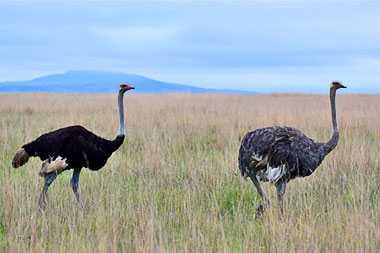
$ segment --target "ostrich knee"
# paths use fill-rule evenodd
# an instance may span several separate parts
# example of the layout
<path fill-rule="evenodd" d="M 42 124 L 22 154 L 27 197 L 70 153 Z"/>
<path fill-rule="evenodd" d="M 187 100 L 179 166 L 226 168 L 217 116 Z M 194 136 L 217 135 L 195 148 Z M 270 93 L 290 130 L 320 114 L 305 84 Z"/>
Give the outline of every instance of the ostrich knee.
<path fill-rule="evenodd" d="M 278 200 L 280 211 L 281 215 L 283 215 L 283 197 L 285 193 L 286 189 L 286 183 L 285 179 L 281 178 L 276 184 Z"/>
<path fill-rule="evenodd" d="M 71 178 L 70 184 L 74 192 L 77 192 L 78 191 L 79 177 L 81 170 L 82 169 L 75 169 L 73 173 L 72 180 Z"/>
<path fill-rule="evenodd" d="M 265 192 L 262 188 L 259 182 L 256 177 L 256 172 L 251 170 L 250 175 L 249 175 L 255 187 L 259 193 L 262 199 L 262 204 L 257 210 L 257 216 L 260 216 L 265 210 L 270 208 L 270 202 Z"/>
<path fill-rule="evenodd" d="M 39 210 L 42 211 L 43 209 L 43 205 L 46 194 L 49 187 L 53 182 L 56 178 L 58 174 L 54 173 L 52 173 L 47 175 L 46 174 L 44 186 L 38 203 L 39 207 Z"/>
<path fill-rule="evenodd" d="M 75 169 L 73 173 L 72 180 L 71 178 L 70 184 L 72 188 L 76 198 L 80 206 L 80 208 L 83 212 L 84 210 L 83 205 L 80 199 L 79 190 L 78 192 L 79 184 L 79 177 L 81 170 L 82 169 Z"/>

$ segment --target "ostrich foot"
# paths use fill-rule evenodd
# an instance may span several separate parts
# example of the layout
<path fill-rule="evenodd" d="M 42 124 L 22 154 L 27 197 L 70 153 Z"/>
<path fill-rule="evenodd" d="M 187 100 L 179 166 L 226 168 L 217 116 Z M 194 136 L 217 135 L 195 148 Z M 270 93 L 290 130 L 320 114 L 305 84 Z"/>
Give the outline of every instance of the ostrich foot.
<path fill-rule="evenodd" d="M 270 208 L 270 206 L 268 205 L 260 205 L 256 210 L 256 214 L 255 219 L 257 219 L 262 216 L 262 215 L 266 210 Z"/>
<path fill-rule="evenodd" d="M 261 217 L 262 213 L 263 214 L 265 210 L 263 205 L 261 205 L 257 208 L 256 213 L 256 218 L 255 216 L 256 219 L 260 217 Z"/>
<path fill-rule="evenodd" d="M 49 163 L 48 159 L 47 161 L 46 159 L 42 164 L 39 174 L 42 177 L 44 177 L 50 173 L 55 172 L 55 173 L 59 173 L 66 169 L 68 166 L 68 164 L 66 162 L 66 157 L 64 160 L 63 158 L 59 156 L 53 161 Z"/>

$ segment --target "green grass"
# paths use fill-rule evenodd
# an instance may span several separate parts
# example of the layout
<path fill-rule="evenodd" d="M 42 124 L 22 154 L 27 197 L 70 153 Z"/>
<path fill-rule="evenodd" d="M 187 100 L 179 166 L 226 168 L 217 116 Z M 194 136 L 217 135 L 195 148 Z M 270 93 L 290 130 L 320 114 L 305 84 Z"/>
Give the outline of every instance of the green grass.
<path fill-rule="evenodd" d="M 98 252 L 325 252 L 377 252 L 380 247 L 380 179 L 379 175 L 380 133 L 380 96 L 367 97 L 361 101 L 361 95 L 349 96 L 338 96 L 338 118 L 340 123 L 341 137 L 337 149 L 332 152 L 311 177 L 292 180 L 286 188 L 284 217 L 279 217 L 275 187 L 262 183 L 273 206 L 259 219 L 255 220 L 256 208 L 261 204 L 261 200 L 251 181 L 242 179 L 236 168 L 240 141 L 248 130 L 277 124 L 294 126 L 320 142 L 329 139 L 331 122 L 327 97 L 314 95 L 239 96 L 235 95 L 126 95 L 127 132 L 124 145 L 113 154 L 104 168 L 96 173 L 83 168 L 79 184 L 86 212 L 82 214 L 70 187 L 71 171 L 63 172 L 48 190 L 44 215 L 38 214 L 37 203 L 44 180 L 37 175 L 42 162 L 33 158 L 24 166 L 15 170 L 10 166 L 13 155 L 21 145 L 45 132 L 67 125 L 81 124 L 93 132 L 110 139 L 114 137 L 118 121 L 114 94 L 97 94 L 77 95 L 73 100 L 70 94 L 0 94 L 0 185 L 0 251 L 21 252 L 93 251 Z"/>

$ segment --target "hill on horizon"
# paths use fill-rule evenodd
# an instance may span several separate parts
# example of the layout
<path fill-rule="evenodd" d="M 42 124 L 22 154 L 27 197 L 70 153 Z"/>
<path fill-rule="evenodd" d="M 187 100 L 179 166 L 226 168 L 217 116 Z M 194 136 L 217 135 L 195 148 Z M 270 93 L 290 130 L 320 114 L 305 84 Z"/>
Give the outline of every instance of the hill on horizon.
<path fill-rule="evenodd" d="M 70 93 L 96 93 L 113 92 L 117 91 L 118 84 L 125 82 L 129 83 L 136 88 L 133 92 L 140 93 L 214 93 L 237 94 L 258 94 L 255 92 L 227 89 L 210 89 L 180 84 L 164 82 L 151 79 L 143 76 L 130 74 L 110 72 L 88 71 L 69 71 L 59 74 L 55 74 L 44 76 L 30 80 L 24 81 L 14 81 L 0 82 L 0 92 L 47 92 Z"/>

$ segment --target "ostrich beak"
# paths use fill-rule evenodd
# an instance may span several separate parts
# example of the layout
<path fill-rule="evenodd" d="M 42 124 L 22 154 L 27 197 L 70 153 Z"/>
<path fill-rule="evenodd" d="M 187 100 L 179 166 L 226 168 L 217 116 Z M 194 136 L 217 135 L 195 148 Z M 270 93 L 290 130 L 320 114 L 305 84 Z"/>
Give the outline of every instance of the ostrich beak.
<path fill-rule="evenodd" d="M 340 88 L 347 88 L 347 87 L 343 85 L 342 84 Z"/>
<path fill-rule="evenodd" d="M 128 85 L 126 88 L 126 90 L 136 89 L 133 87 Z"/>

